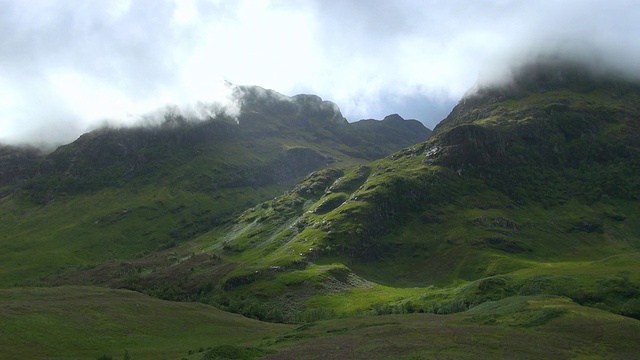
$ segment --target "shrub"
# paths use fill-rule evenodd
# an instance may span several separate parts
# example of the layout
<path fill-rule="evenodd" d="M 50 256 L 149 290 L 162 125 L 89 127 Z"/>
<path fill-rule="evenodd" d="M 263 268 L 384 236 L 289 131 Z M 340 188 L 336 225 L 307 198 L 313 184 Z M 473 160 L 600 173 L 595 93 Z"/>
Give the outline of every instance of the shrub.
<path fill-rule="evenodd" d="M 622 315 L 635 318 L 640 320 L 640 299 L 635 298 L 628 301 L 622 306 Z"/>

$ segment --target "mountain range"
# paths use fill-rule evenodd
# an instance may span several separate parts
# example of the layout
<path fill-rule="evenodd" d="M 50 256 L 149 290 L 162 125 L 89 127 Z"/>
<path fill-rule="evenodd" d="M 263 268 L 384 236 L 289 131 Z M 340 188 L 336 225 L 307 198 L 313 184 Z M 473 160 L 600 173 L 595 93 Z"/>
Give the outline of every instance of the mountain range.
<path fill-rule="evenodd" d="M 0 315 L 10 330 L 0 335 L 4 347 L 14 344 L 8 357 L 89 358 L 126 351 L 144 358 L 377 358 L 394 357 L 475 358 L 633 358 L 638 351 L 640 305 L 640 84 L 611 74 L 596 73 L 580 63 L 546 59 L 515 68 L 510 82 L 473 87 L 432 133 L 419 122 L 391 114 L 384 119 L 347 123 L 337 105 L 310 94 L 289 97 L 257 87 L 238 87 L 242 107 L 237 117 L 222 113 L 195 120 L 169 111 L 158 125 L 94 130 L 46 155 L 33 148 L 0 147 L 0 233 L 0 301 L 5 305 Z M 166 319 L 180 317 L 194 326 L 181 328 L 174 342 L 165 340 L 171 328 Z M 43 336 L 46 326 L 62 327 L 61 336 Z M 91 343 L 91 337 L 107 340 L 107 344 Z M 215 322 L 234 330 L 216 330 Z M 147 339 L 137 334 L 155 329 Z M 153 318 L 151 314 L 163 312 L 167 318 Z M 125 331 L 130 339 L 115 334 Z"/>

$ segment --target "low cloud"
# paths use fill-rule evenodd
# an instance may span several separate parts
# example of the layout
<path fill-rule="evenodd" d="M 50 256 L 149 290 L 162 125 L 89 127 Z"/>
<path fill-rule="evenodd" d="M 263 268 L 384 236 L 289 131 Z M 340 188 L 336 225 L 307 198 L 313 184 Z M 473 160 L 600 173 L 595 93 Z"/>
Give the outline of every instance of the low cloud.
<path fill-rule="evenodd" d="M 125 125 L 171 103 L 196 115 L 212 106 L 234 109 L 225 81 L 269 88 L 285 94 L 313 93 L 338 104 L 346 119 L 381 118 L 390 113 L 399 113 L 406 118 L 417 118 L 433 129 L 466 91 L 478 81 L 494 82 L 509 76 L 509 68 L 546 54 L 558 54 L 590 63 L 593 67 L 639 78 L 640 46 L 634 36 L 640 32 L 640 7 L 632 0 L 511 1 L 507 0 L 467 1 L 352 0 L 332 1 L 308 0 L 303 2 L 239 0 L 114 0 L 110 2 L 46 0 L 33 2 L 1 0 L 0 27 L 0 98 L 0 142 L 60 143 L 73 140 L 76 136 L 107 121 Z"/>

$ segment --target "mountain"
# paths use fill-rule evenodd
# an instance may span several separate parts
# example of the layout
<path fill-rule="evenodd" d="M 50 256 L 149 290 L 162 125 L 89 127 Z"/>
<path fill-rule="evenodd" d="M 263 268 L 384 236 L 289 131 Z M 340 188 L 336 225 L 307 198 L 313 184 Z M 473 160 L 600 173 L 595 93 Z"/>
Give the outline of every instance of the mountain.
<path fill-rule="evenodd" d="M 163 122 L 154 126 L 130 128 L 104 128 L 84 135 L 74 142 L 59 148 L 45 158 L 34 181 L 28 187 L 44 193 L 38 201 L 47 203 L 52 192 L 73 194 L 84 191 L 124 185 L 131 182 L 141 185 L 152 180 L 166 180 L 177 169 L 187 173 L 171 179 L 182 187 L 192 187 L 201 191 L 244 186 L 261 186 L 269 184 L 292 184 L 297 179 L 311 171 L 332 164 L 338 166 L 375 159 L 427 138 L 430 131 L 417 121 L 389 120 L 350 124 L 342 116 L 337 106 L 314 95 L 301 95 L 287 97 L 272 90 L 245 86 L 236 88 L 241 105 L 241 113 L 234 118 L 224 114 L 210 115 L 204 120 L 191 119 L 177 111 L 166 111 Z M 182 182 L 179 178 L 188 178 L 190 182 L 199 177 L 201 182 L 189 184 Z M 191 169 L 196 169 L 196 173 L 190 174 Z"/>
<path fill-rule="evenodd" d="M 234 351 L 256 351 L 256 358 L 311 358 L 319 354 L 339 358 L 403 356 L 551 358 L 608 357 L 632 358 L 639 351 L 636 332 L 640 325 L 640 163 L 640 83 L 596 72 L 578 63 L 545 59 L 514 69 L 512 78 L 507 83 L 475 86 L 428 137 L 370 162 L 383 148 L 380 140 L 399 141 L 419 125 L 392 114 L 383 120 L 346 123 L 333 104 L 309 95 L 288 98 L 261 88 L 240 89 L 247 95 L 240 117 L 219 120 L 236 131 L 223 137 L 237 139 L 240 148 L 260 147 L 256 154 L 269 154 L 273 134 L 279 134 L 276 143 L 305 148 L 329 160 L 289 187 L 283 182 L 278 195 L 261 202 L 246 192 L 263 188 L 252 182 L 208 202 L 205 192 L 189 188 L 195 173 L 165 165 L 176 161 L 157 162 L 158 166 L 137 174 L 138 165 L 116 186 L 95 182 L 91 187 L 60 191 L 67 170 L 80 162 L 68 160 L 70 166 L 56 167 L 55 154 L 52 167 L 2 203 L 9 233 L 27 238 L 20 249 L 16 235 L 2 241 L 2 278 L 19 277 L 20 283 L 95 291 L 95 286 L 132 290 L 161 299 L 202 303 L 259 320 L 300 324 L 294 329 L 272 327 L 262 341 Z M 193 138 L 174 146 L 166 157 L 191 161 Z M 54 179 L 53 195 L 37 206 L 36 185 L 44 179 Z M 8 289 L 5 298 L 19 299 L 26 313 L 56 318 Z M 272 174 L 272 155 L 247 167 L 264 166 L 258 174 Z M 60 244 L 70 228 L 78 234 L 73 247 Z M 222 206 L 229 201 L 224 220 L 207 222 Z M 101 257 L 89 257 L 81 241 L 86 241 L 93 251 L 108 251 Z M 180 240 L 168 245 L 159 239 L 173 230 Z M 93 179 L 93 172 L 70 172 L 78 179 Z M 213 347 L 209 357 L 223 356 L 221 347 Z M 39 264 L 38 272 L 25 265 L 28 259 Z M 239 176 L 227 184 L 243 183 L 248 177 Z M 120 300 L 127 292 L 105 295 Z M 60 272 L 61 257 L 70 265 Z M 279 185 L 277 178 L 268 178 L 267 184 Z M 136 246 L 137 239 L 156 239 Z M 120 318 L 107 321 L 121 327 Z M 161 131 L 175 134 L 172 125 Z M 102 242 L 91 240 L 100 231 Z M 203 124 L 187 122 L 185 129 Z M 49 218 L 42 213 L 54 209 Z"/>
<path fill-rule="evenodd" d="M 398 151 L 392 149 L 391 145 L 405 141 L 410 134 L 415 134 L 424 137 L 423 125 L 419 121 L 411 119 L 407 120 L 403 119 L 399 114 L 390 114 L 380 121 L 375 119 L 360 120 L 351 124 L 357 132 L 370 143 L 377 144 L 382 150 L 388 154 Z M 414 142 L 413 144 L 424 141 L 432 134 L 428 129 L 427 137 L 422 140 Z M 410 137 L 409 141 L 413 141 L 414 137 Z M 379 148 L 376 152 L 382 153 Z"/>
<path fill-rule="evenodd" d="M 422 311 L 450 312 L 456 306 L 461 309 L 519 294 L 551 294 L 567 296 L 582 304 L 596 305 L 616 312 L 639 316 L 632 308 L 638 299 L 638 279 L 632 270 L 638 265 L 635 254 L 639 248 L 640 224 L 637 217 L 640 185 L 638 129 L 639 85 L 612 78 L 602 79 L 573 64 L 538 63 L 518 70 L 511 84 L 490 88 L 483 88 L 467 95 L 435 130 L 430 139 L 373 162 L 344 170 L 330 169 L 314 172 L 288 193 L 244 212 L 238 219 L 194 240 L 204 252 L 216 256 L 217 265 L 204 271 L 213 282 L 204 288 L 199 278 L 184 274 L 182 285 L 172 289 L 178 298 L 205 299 L 233 311 L 266 319 L 282 318 L 292 320 L 312 310 L 332 314 L 356 314 L 403 299 Z M 141 290 L 160 287 L 164 269 L 125 284 L 121 278 L 103 275 L 114 271 L 113 264 L 91 270 L 107 285 Z M 146 260 L 142 259 L 126 265 L 144 272 Z M 270 307 L 284 304 L 288 304 L 281 313 L 272 313 Z M 618 286 L 631 288 L 624 296 Z M 454 287 L 453 293 L 438 289 Z M 551 268 L 564 273 L 559 276 Z"/>
<path fill-rule="evenodd" d="M 313 95 L 287 96 L 257 87 L 237 87 L 240 113 L 235 116 L 212 112 L 203 119 L 189 118 L 177 109 L 168 109 L 160 122 L 129 128 L 103 128 L 85 134 L 45 156 L 30 149 L 3 147 L 0 157 L 3 166 L 0 175 L 1 212 L 8 222 L 1 225 L 4 271 L 0 278 L 0 284 L 35 280 L 38 276 L 78 266 L 87 266 L 109 260 L 128 260 L 138 255 L 177 245 L 229 221 L 248 207 L 281 194 L 310 172 L 327 167 L 347 167 L 367 162 L 428 138 L 430 131 L 417 121 L 397 121 L 378 128 L 374 122 L 355 126 L 347 122 L 336 105 Z M 42 261 L 29 262 L 33 246 L 39 247 Z"/>

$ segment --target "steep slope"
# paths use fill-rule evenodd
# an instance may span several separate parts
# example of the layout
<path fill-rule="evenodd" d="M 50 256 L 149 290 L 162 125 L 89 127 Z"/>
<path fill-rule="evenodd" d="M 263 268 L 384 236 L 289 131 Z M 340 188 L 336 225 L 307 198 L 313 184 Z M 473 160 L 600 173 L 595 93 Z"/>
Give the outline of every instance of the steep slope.
<path fill-rule="evenodd" d="M 201 253 L 216 253 L 228 266 L 224 271 L 212 270 L 215 280 L 205 293 L 190 297 L 214 302 L 230 310 L 265 319 L 291 321 L 309 316 L 321 317 L 375 311 L 383 313 L 400 309 L 444 313 L 458 311 L 489 301 L 515 295 L 548 294 L 567 296 L 575 301 L 639 318 L 640 278 L 637 271 L 640 261 L 640 230 L 638 196 L 640 192 L 639 85 L 625 81 L 595 76 L 573 64 L 540 63 L 519 70 L 510 86 L 484 89 L 467 96 L 435 131 L 431 139 L 364 166 L 343 170 L 322 170 L 314 173 L 287 194 L 246 211 L 239 219 L 197 239 Z M 189 298 L 189 289 L 183 286 L 178 293 Z M 129 286 L 144 290 L 135 282 Z"/>
<path fill-rule="evenodd" d="M 39 163 L 45 155 L 36 148 L 29 147 L 9 146 L 0 144 L 0 198 L 7 196 L 16 188 L 35 175 Z"/>
<path fill-rule="evenodd" d="M 71 267 L 84 266 L 108 260 L 124 259 L 175 246 L 226 222 L 248 207 L 280 194 L 309 172 L 329 166 L 349 166 L 366 162 L 427 138 L 429 130 L 414 122 L 409 132 L 400 121 L 380 129 L 372 126 L 355 128 L 344 119 L 336 105 L 312 95 L 289 97 L 257 87 L 237 87 L 241 110 L 236 118 L 211 112 L 203 119 L 188 118 L 175 109 L 166 112 L 161 122 L 150 126 L 129 128 L 105 128 L 85 134 L 72 143 L 61 147 L 45 157 L 35 157 L 28 152 L 4 151 L 0 161 L 8 165 L 1 170 L 0 213 L 7 221 L 0 224 L 3 267 L 0 271 L 0 284 L 19 283 Z M 386 137 L 383 132 L 396 127 L 404 136 Z"/>

